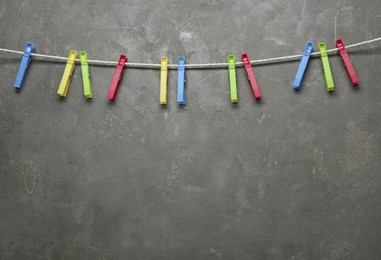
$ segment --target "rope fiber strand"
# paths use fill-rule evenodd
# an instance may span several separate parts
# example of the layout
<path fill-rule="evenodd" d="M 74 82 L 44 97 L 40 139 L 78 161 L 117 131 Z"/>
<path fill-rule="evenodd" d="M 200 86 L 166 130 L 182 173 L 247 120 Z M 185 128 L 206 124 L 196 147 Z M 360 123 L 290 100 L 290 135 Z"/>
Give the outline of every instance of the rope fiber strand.
<path fill-rule="evenodd" d="M 252 65 L 256 65 L 276 63 L 286 62 L 299 60 L 303 55 L 292 55 L 290 56 L 284 56 L 265 59 L 251 60 L 250 63 Z M 204 64 L 186 64 L 185 67 L 187 69 L 209 69 L 228 68 L 228 63 L 206 63 Z M 129 68 L 154 69 L 161 69 L 161 64 L 139 63 L 126 63 L 125 66 Z M 68 58 L 67 57 L 57 56 L 42 54 L 32 53 L 32 56 L 42 60 L 53 60 L 61 62 L 66 62 Z M 116 66 L 118 62 L 114 61 L 96 60 L 88 60 L 88 63 L 92 65 L 105 66 Z M 346 46 L 346 49 L 349 49 L 368 44 L 381 41 L 381 37 L 349 45 Z M 10 53 L 15 54 L 23 55 L 25 52 L 10 49 L 0 48 L 0 52 Z M 326 50 L 328 55 L 338 54 L 338 48 Z M 168 69 L 177 69 L 178 65 L 176 64 L 168 64 Z M 320 52 L 313 52 L 310 57 L 320 57 Z M 243 67 L 243 62 L 236 62 L 236 67 Z M 76 63 L 80 63 L 80 59 L 76 59 Z"/>

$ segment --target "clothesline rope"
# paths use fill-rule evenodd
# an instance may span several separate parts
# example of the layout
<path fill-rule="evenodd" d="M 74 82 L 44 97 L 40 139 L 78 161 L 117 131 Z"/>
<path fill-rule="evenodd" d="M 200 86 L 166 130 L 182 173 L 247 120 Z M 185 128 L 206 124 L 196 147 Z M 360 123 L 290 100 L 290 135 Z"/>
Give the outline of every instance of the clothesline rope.
<path fill-rule="evenodd" d="M 303 55 L 292 55 L 290 56 L 284 56 L 265 59 L 252 60 L 249 62 L 253 65 L 276 63 L 299 60 Z M 203 64 L 187 64 L 184 66 L 188 69 L 207 69 L 224 68 L 228 68 L 228 63 L 207 63 Z M 130 68 L 154 69 L 158 69 L 162 68 L 160 64 L 142 63 L 129 63 L 129 62 L 124 65 Z M 66 62 L 68 58 L 67 57 L 48 55 L 44 54 L 32 53 L 32 56 L 36 57 L 43 60 L 53 60 L 61 62 Z M 88 63 L 92 65 L 115 66 L 117 65 L 117 61 L 93 60 L 88 60 Z M 369 44 L 376 42 L 381 41 L 381 37 L 349 45 L 346 45 L 346 49 L 349 49 L 364 45 Z M 0 48 L 0 52 L 10 53 L 23 55 L 24 52 L 10 49 Z M 326 50 L 328 54 L 338 54 L 338 48 Z M 177 69 L 178 65 L 176 64 L 168 64 L 168 69 Z M 320 52 L 313 52 L 310 57 L 316 57 L 320 56 Z M 236 67 L 243 67 L 243 62 L 236 62 Z M 81 59 L 76 59 L 76 62 L 79 63 Z"/>

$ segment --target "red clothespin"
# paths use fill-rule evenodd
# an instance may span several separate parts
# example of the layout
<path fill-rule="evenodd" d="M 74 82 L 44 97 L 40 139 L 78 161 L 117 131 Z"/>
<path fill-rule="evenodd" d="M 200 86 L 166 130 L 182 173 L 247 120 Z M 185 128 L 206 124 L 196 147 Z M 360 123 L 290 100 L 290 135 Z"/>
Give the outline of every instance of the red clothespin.
<path fill-rule="evenodd" d="M 120 59 L 119 60 L 116 68 L 114 74 L 109 90 L 107 98 L 111 101 L 115 101 L 117 94 L 117 93 L 119 86 L 120 81 L 123 75 L 124 66 L 128 59 L 125 55 L 120 55 Z"/>
<path fill-rule="evenodd" d="M 339 50 L 341 56 L 343 60 L 347 71 L 352 82 L 353 86 L 355 86 L 359 85 L 359 80 L 351 60 L 350 59 L 345 47 L 342 41 L 342 39 L 337 39 L 336 44 L 336 45 Z"/>
<path fill-rule="evenodd" d="M 248 79 L 250 83 L 254 96 L 256 100 L 261 100 L 262 97 L 254 72 L 250 63 L 248 55 L 245 53 L 241 55 L 241 57 L 243 62 L 248 76 Z"/>

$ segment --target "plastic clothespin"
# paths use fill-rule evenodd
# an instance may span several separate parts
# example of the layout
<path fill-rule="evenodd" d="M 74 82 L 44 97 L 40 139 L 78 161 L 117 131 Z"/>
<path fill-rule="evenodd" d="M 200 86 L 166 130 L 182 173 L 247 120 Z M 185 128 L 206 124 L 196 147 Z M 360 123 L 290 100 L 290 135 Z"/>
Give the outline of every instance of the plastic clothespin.
<path fill-rule="evenodd" d="M 234 103 L 238 103 L 237 87 L 236 82 L 236 78 L 235 63 L 235 59 L 234 55 L 230 54 L 228 56 L 229 78 L 230 82 L 230 87 L 231 103 L 236 104 Z"/>
<path fill-rule="evenodd" d="M 74 50 L 71 50 L 69 54 L 68 60 L 62 77 L 61 82 L 59 86 L 58 91 L 57 93 L 62 97 L 66 97 L 70 83 L 71 77 L 75 67 L 75 60 L 78 55 L 78 52 Z"/>
<path fill-rule="evenodd" d="M 350 59 L 345 47 L 342 41 L 342 39 L 337 39 L 336 44 L 336 45 L 339 50 L 341 56 L 344 62 L 344 64 L 351 80 L 354 87 L 359 85 L 359 80 L 351 60 Z"/>
<path fill-rule="evenodd" d="M 17 89 L 21 89 L 23 84 L 23 83 L 26 73 L 27 70 L 32 57 L 31 53 L 32 54 L 35 48 L 35 45 L 32 43 L 27 41 L 24 53 L 22 58 L 21 61 L 17 75 L 14 83 L 14 87 Z"/>
<path fill-rule="evenodd" d="M 248 79 L 250 83 L 254 96 L 256 100 L 261 100 L 262 97 L 253 69 L 250 63 L 248 55 L 245 53 L 241 55 L 242 60 L 248 76 Z"/>
<path fill-rule="evenodd" d="M 82 75 L 84 92 L 84 96 L 88 99 L 92 99 L 92 90 L 90 78 L 89 67 L 87 59 L 87 52 L 83 51 L 81 51 L 80 54 L 80 58 Z"/>
<path fill-rule="evenodd" d="M 321 56 L 322 63 L 323 65 L 324 75 L 325 75 L 327 91 L 330 92 L 334 91 L 334 83 L 330 67 L 330 65 L 327 52 L 326 50 L 326 46 L 325 42 L 320 42 L 319 44 L 319 48 Z"/>
<path fill-rule="evenodd" d="M 168 69 L 168 58 L 165 56 L 164 55 L 161 59 L 161 63 L 160 82 L 160 104 L 162 105 L 166 105 L 167 103 L 167 87 Z"/>
<path fill-rule="evenodd" d="M 179 56 L 178 59 L 178 76 L 177 101 L 178 105 L 183 106 L 187 105 L 186 104 L 185 95 L 185 57 L 183 56 Z"/>
<path fill-rule="evenodd" d="M 119 86 L 120 81 L 123 75 L 124 68 L 126 63 L 128 59 L 125 55 L 121 54 L 116 68 L 114 74 L 108 93 L 108 96 L 107 96 L 110 101 L 115 101 L 117 94 Z"/>
<path fill-rule="evenodd" d="M 296 90 L 300 90 L 302 81 L 308 64 L 309 59 L 313 49 L 314 45 L 312 42 L 307 42 L 305 50 L 299 65 L 298 70 L 293 83 L 293 88 Z"/>

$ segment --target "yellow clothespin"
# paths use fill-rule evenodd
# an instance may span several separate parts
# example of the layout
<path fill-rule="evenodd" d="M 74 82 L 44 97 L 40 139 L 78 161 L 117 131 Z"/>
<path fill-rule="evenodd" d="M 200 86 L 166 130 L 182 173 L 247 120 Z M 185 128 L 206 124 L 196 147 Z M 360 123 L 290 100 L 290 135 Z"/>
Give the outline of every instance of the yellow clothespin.
<path fill-rule="evenodd" d="M 160 83 L 160 104 L 162 105 L 166 105 L 167 103 L 167 87 L 168 69 L 168 58 L 165 56 L 164 55 L 161 59 L 161 64 Z"/>
<path fill-rule="evenodd" d="M 71 50 L 69 55 L 67 63 L 63 74 L 59 88 L 57 93 L 62 97 L 66 97 L 70 83 L 70 81 L 72 74 L 74 70 L 75 64 L 75 59 L 77 58 L 78 54 L 78 52 L 74 50 Z"/>

